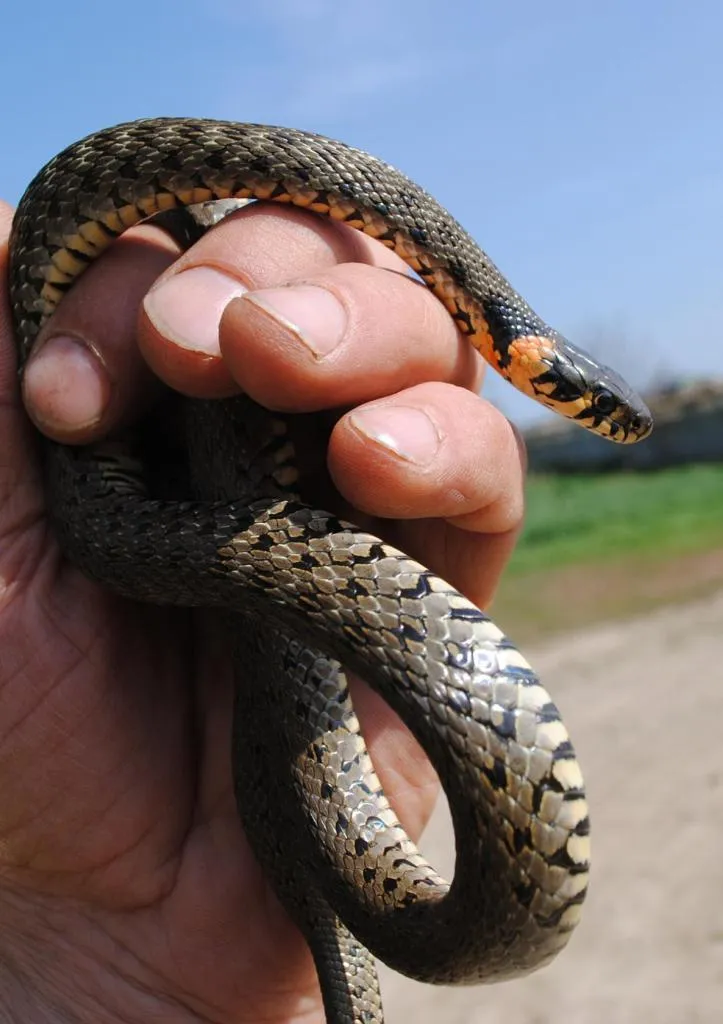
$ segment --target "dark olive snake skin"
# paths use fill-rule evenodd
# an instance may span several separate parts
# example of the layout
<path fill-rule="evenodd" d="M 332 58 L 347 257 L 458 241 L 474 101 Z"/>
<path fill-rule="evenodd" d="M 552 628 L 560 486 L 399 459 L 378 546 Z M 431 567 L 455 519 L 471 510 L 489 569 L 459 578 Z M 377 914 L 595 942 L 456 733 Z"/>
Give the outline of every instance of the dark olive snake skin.
<path fill-rule="evenodd" d="M 589 823 L 581 772 L 556 707 L 524 659 L 485 614 L 439 578 L 383 541 L 299 501 L 289 439 L 280 421 L 243 398 L 221 402 L 181 401 L 187 451 L 182 494 L 151 466 L 142 433 L 129 441 L 72 449 L 44 442 L 50 509 L 64 552 L 90 576 L 131 598 L 159 603 L 219 607 L 236 646 L 236 704 L 233 727 L 233 760 L 238 806 L 248 839 L 284 904 L 304 932 L 314 955 L 329 1023 L 383 1021 L 372 953 L 406 975 L 440 984 L 503 979 L 544 965 L 564 946 L 579 917 L 589 872 Z M 407 178 L 369 155 L 325 138 L 289 129 L 186 119 L 160 119 L 117 126 L 80 141 L 50 162 L 29 187 L 16 213 L 11 242 L 10 289 L 21 369 L 40 328 L 86 266 L 127 227 L 159 212 L 234 196 L 293 203 L 364 231 L 394 249 L 445 304 L 458 326 L 491 364 L 522 391 L 607 438 L 629 443 L 650 433 L 650 413 L 626 384 L 542 323 L 450 214 Z M 456 871 L 451 885 L 437 875 L 408 838 L 384 796 L 360 733 L 341 665 L 364 676 L 412 728 L 438 771 L 451 807 L 457 843 Z"/>

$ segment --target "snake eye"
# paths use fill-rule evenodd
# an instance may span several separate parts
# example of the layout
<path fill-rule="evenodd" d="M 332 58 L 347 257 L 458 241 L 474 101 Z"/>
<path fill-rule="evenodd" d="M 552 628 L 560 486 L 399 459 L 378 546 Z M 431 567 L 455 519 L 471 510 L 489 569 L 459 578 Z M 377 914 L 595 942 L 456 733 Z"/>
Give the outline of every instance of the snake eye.
<path fill-rule="evenodd" d="M 603 415 L 609 415 L 613 413 L 617 407 L 617 400 L 611 391 L 605 389 L 601 389 L 594 395 L 593 404 L 595 410 Z"/>

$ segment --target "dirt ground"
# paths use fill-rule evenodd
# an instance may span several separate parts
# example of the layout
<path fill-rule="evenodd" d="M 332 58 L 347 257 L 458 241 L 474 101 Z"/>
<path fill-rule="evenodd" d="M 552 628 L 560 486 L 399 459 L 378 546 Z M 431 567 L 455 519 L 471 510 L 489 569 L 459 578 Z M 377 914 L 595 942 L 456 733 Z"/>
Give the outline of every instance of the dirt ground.
<path fill-rule="evenodd" d="M 521 981 L 488 987 L 447 989 L 417 984 L 381 969 L 387 1024 L 654 1024 L 723 1024 L 723 591 L 695 603 L 662 609 L 636 621 L 589 629 L 526 652 L 563 711 L 586 776 L 593 823 L 593 864 L 591 888 L 582 922 L 568 947 L 550 967 Z M 439 807 L 421 846 L 448 878 L 453 870 L 452 843 L 446 807 Z"/>

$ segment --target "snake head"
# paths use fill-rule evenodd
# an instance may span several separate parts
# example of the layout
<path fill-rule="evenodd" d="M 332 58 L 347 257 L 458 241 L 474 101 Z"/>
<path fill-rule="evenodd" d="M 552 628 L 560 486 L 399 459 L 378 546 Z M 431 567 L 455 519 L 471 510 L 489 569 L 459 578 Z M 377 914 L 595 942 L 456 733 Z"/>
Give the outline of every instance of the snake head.
<path fill-rule="evenodd" d="M 644 401 L 613 369 L 595 360 L 585 352 L 563 339 L 563 344 L 556 350 L 558 354 L 554 362 L 554 370 L 560 379 L 564 380 L 570 396 L 568 400 L 569 408 L 562 407 L 560 411 L 581 425 L 610 440 L 620 443 L 634 443 L 647 437 L 652 431 L 653 417 Z"/>
<path fill-rule="evenodd" d="M 517 387 L 554 411 L 607 439 L 620 443 L 634 443 L 648 436 L 653 428 L 653 417 L 643 400 L 615 371 L 597 361 L 556 332 L 548 329 L 543 333 L 517 338 L 510 346 L 510 379 Z"/>

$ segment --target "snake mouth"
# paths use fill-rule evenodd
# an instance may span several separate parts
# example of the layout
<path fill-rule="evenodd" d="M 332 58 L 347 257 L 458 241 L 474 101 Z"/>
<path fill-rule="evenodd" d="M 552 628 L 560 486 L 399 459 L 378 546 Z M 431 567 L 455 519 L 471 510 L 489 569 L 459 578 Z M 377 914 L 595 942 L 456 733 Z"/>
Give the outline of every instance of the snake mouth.
<path fill-rule="evenodd" d="M 587 397 L 580 401 L 581 409 L 571 417 L 575 422 L 593 432 L 602 438 L 620 444 L 634 444 L 648 437 L 653 429 L 653 418 L 648 409 L 639 402 L 633 407 L 621 405 L 609 414 L 600 410 L 595 401 Z"/>
<path fill-rule="evenodd" d="M 649 413 L 646 418 L 643 414 L 637 413 L 626 422 L 620 422 L 613 419 L 608 420 L 606 424 L 601 424 L 596 428 L 601 437 L 622 444 L 633 444 L 643 440 L 649 436 L 653 427 L 653 420 Z"/>
<path fill-rule="evenodd" d="M 647 406 L 643 406 L 639 410 L 635 412 L 630 421 L 628 434 L 626 438 L 627 443 L 635 443 L 645 439 L 651 434 L 654 423 L 653 417 Z"/>

